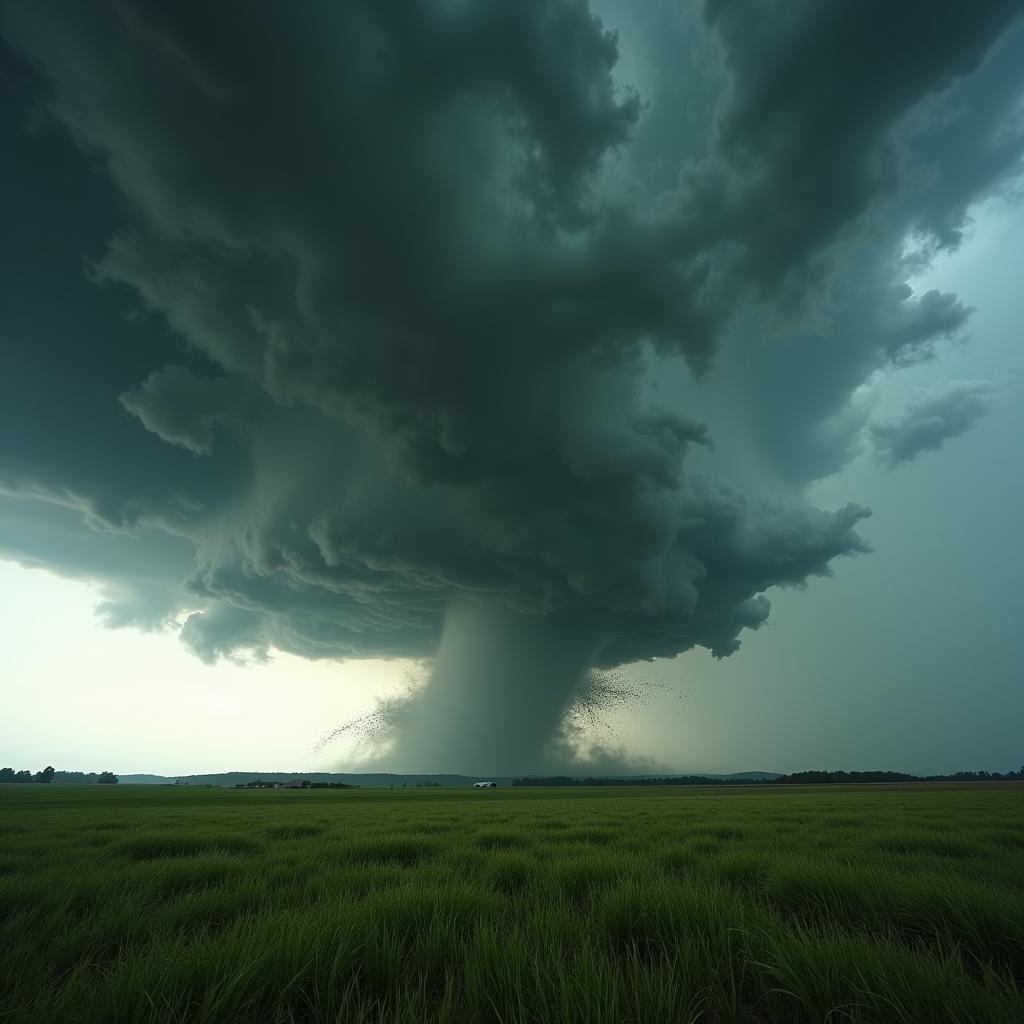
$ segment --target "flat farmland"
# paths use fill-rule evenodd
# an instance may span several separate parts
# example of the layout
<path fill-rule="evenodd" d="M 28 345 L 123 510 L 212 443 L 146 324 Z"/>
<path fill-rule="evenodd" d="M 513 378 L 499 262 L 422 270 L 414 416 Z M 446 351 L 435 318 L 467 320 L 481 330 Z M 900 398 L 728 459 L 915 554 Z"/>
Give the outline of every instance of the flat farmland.
<path fill-rule="evenodd" d="M 470 790 L 251 791 L 115 786 L 10 786 L 0 788 L 0 1020 L 14 1022 L 319 1022 L 323 1021 L 566 1022 L 1024 1022 L 1024 788 L 1007 786 L 519 789 Z"/>

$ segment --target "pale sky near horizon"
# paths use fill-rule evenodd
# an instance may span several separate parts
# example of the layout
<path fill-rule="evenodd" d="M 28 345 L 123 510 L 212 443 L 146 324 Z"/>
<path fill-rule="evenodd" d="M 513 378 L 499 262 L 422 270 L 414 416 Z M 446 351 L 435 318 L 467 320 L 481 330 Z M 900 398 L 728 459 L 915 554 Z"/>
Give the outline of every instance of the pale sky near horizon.
<path fill-rule="evenodd" d="M 357 769 L 359 731 L 320 741 L 360 715 L 386 723 L 396 740 L 382 763 L 403 771 L 529 771 L 650 764 L 675 772 L 1018 769 L 1024 761 L 1024 549 L 1020 537 L 1024 492 L 1024 16 L 1012 0 L 821 6 L 797 1 L 783 20 L 769 3 L 635 5 L 619 0 L 566 4 L 310 8 L 301 19 L 274 8 L 162 9 L 129 0 L 89 16 L 75 3 L 0 3 L 0 191 L 13 201 L 0 242 L 0 753 L 3 767 L 164 774 Z M 617 674 L 578 734 L 558 724 L 594 660 Z M 442 649 L 432 684 L 407 697 Z"/>

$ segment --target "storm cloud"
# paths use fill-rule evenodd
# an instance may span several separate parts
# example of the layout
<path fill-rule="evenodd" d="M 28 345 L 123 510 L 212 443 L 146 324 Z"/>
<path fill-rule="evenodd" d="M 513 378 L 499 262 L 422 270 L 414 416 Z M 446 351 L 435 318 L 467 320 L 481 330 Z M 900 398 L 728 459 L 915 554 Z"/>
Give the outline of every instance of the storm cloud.
<path fill-rule="evenodd" d="M 462 720 L 484 751 L 496 748 L 496 687 L 533 709 L 500 750 L 503 766 L 553 736 L 588 668 L 674 655 L 697 645 L 725 657 L 770 614 L 765 592 L 831 573 L 834 560 L 867 550 L 855 529 L 868 511 L 855 502 L 827 511 L 808 503 L 806 485 L 843 467 L 871 413 L 856 397 L 871 375 L 920 361 L 969 328 L 970 310 L 952 293 L 915 293 L 909 281 L 935 252 L 957 245 L 971 204 L 1014 180 L 1024 146 L 1017 111 L 1023 80 L 1017 3 L 710 3 L 694 8 L 553 2 L 386 4 L 366 2 L 285 9 L 236 4 L 8 4 L 2 14 L 12 113 L 6 128 L 21 156 L 7 185 L 29 195 L 11 234 L 11 273 L 25 278 L 20 302 L 2 327 L 15 353 L 6 382 L 0 484 L 12 509 L 30 501 L 59 510 L 61 544 L 35 545 L 24 516 L 10 516 L 4 555 L 101 580 L 113 597 L 108 622 L 176 629 L 204 660 L 287 651 L 311 658 L 436 657 L 437 675 L 405 740 L 406 757 L 435 760 L 450 741 L 436 723 Z M 120 558 L 78 557 L 100 547 L 175 550 L 141 586 Z M 974 420 L 965 394 L 943 399 L 948 437 Z M 923 408 L 870 434 L 892 454 Z M 485 680 L 484 663 L 509 660 L 518 645 L 520 662 Z"/>
<path fill-rule="evenodd" d="M 992 382 L 980 380 L 948 381 L 927 389 L 918 389 L 901 415 L 870 424 L 870 436 L 878 459 L 890 468 L 912 461 L 925 452 L 939 449 L 949 440 L 961 436 L 989 412 L 996 398 L 996 390 Z"/>

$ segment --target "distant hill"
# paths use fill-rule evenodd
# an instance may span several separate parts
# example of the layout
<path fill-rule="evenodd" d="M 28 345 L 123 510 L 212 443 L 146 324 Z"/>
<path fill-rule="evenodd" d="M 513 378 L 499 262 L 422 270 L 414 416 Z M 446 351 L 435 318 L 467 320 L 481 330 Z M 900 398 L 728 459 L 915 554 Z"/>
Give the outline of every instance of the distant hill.
<path fill-rule="evenodd" d="M 445 787 L 458 788 L 470 787 L 475 782 L 485 779 L 503 785 L 511 785 L 514 777 L 505 777 L 484 775 L 472 776 L 450 774 L 339 773 L 309 772 L 257 772 L 238 771 L 232 772 L 181 776 L 164 776 L 148 774 L 119 774 L 121 784 L 169 785 L 179 782 L 195 786 L 210 785 L 228 787 L 249 783 L 259 779 L 271 782 L 284 782 L 294 778 L 307 779 L 312 782 L 337 782 L 367 788 L 381 788 L 414 786 L 418 783 L 437 783 Z M 742 772 L 733 774 L 691 773 L 711 780 L 769 780 L 781 777 L 778 773 L 764 772 Z M 682 777 L 677 772 L 663 777 Z M 628 776 L 615 776 L 622 779 Z"/>
<path fill-rule="evenodd" d="M 727 773 L 710 773 L 585 776 L 523 776 L 467 775 L 444 773 L 401 774 L 395 773 L 255 772 L 242 771 L 181 776 L 166 776 L 144 773 L 119 775 L 120 783 L 128 785 L 173 785 L 177 783 L 198 786 L 235 787 L 261 780 L 272 783 L 303 779 L 316 783 L 336 783 L 363 788 L 396 788 L 423 785 L 464 788 L 478 781 L 492 781 L 501 786 L 699 786 L 736 784 L 762 785 L 874 785 L 918 783 L 1003 783 L 1024 784 L 1024 766 L 1017 772 L 963 771 L 941 775 L 916 775 L 887 771 L 841 771 L 815 770 L 784 774 L 762 771 Z M 0 768 L 0 785 L 49 782 L 65 785 L 95 784 L 102 780 L 94 773 L 57 771 L 49 778 L 43 777 L 44 773 Z M 118 781 L 113 777 L 102 781 Z"/>
<path fill-rule="evenodd" d="M 338 773 L 310 772 L 239 772 L 232 772 L 168 777 L 144 774 L 118 776 L 122 784 L 147 784 L 170 785 L 176 782 L 195 786 L 210 785 L 228 787 L 250 783 L 258 779 L 270 782 L 283 782 L 293 779 L 304 779 L 314 782 L 335 782 L 358 786 L 362 788 L 384 788 L 405 786 L 414 786 L 418 783 L 437 783 L 445 787 L 462 788 L 484 779 L 502 784 L 510 785 L 513 777 L 484 776 L 468 776 L 449 774 Z"/>

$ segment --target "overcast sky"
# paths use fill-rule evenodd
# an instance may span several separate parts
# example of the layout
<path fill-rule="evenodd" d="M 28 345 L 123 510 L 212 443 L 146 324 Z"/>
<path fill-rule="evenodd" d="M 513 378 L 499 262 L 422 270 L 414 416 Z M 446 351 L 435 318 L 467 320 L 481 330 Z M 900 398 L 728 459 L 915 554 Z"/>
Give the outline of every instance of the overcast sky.
<path fill-rule="evenodd" d="M 921 772 L 1020 767 L 1024 693 L 1021 670 L 1022 355 L 1024 32 L 1016 3 L 780 4 L 735 4 L 309 5 L 301 10 L 149 5 L 0 4 L 0 183 L 10 211 L 2 241 L 0 408 L 0 758 L 6 766 L 179 773 L 222 770 L 305 770 L 368 762 L 405 771 L 890 769 Z M 320 741 L 359 715 L 370 727 Z"/>

